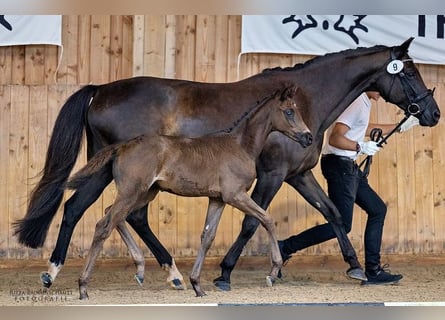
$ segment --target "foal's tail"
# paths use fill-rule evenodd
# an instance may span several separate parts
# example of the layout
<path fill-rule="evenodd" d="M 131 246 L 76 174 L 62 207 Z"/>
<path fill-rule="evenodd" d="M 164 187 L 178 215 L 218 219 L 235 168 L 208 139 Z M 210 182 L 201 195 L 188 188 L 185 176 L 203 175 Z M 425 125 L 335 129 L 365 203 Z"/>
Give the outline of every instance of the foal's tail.
<path fill-rule="evenodd" d="M 83 168 L 82 168 L 71 177 L 66 184 L 66 188 L 75 190 L 82 187 L 84 185 L 89 182 L 93 175 L 98 172 L 104 167 L 114 160 L 116 153 L 119 148 L 120 144 L 114 144 L 105 147 L 102 149 L 91 158 Z"/>
<path fill-rule="evenodd" d="M 64 189 L 64 185 L 76 161 L 82 142 L 83 132 L 85 128 L 86 116 L 89 106 L 90 101 L 96 92 L 97 87 L 92 85 L 88 85 L 79 90 L 69 97 L 63 106 L 56 120 L 50 140 L 43 172 L 41 179 L 31 193 L 30 200 L 25 217 L 13 223 L 15 233 L 18 237 L 19 242 L 31 248 L 37 248 L 43 246 L 50 224 L 62 200 Z"/>

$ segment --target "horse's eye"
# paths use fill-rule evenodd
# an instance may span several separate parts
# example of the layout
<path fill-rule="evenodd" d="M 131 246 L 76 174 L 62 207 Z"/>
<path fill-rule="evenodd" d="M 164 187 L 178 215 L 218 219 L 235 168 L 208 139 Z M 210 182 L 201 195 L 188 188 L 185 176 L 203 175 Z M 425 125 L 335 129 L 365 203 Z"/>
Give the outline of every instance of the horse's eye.
<path fill-rule="evenodd" d="M 286 116 L 289 117 L 293 116 L 294 114 L 294 110 L 290 109 L 287 109 L 284 111 Z"/>

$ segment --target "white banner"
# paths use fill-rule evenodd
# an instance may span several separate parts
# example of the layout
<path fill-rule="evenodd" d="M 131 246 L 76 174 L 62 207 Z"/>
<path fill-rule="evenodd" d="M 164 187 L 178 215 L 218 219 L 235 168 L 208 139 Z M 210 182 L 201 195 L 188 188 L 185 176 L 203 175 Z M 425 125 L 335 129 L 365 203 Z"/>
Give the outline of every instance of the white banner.
<path fill-rule="evenodd" d="M 323 55 L 329 52 L 335 52 L 351 48 L 379 45 L 395 46 L 402 43 L 410 37 L 415 38 L 409 49 L 409 53 L 416 63 L 439 64 L 445 64 L 445 41 L 444 37 L 445 15 L 294 15 L 280 16 L 276 15 L 247 15 L 242 18 L 241 54 L 252 52 L 298 54 Z"/>
<path fill-rule="evenodd" d="M 62 45 L 61 35 L 62 27 L 62 16 L 58 15 L 0 15 L 0 46 L 39 44 Z"/>

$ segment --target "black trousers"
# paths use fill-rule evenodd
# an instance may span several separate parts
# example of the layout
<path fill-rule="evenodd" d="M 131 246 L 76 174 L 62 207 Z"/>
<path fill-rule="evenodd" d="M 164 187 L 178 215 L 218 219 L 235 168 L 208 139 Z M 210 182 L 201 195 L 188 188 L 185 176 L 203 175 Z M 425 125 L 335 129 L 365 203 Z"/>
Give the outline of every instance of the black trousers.
<path fill-rule="evenodd" d="M 343 223 L 347 233 L 351 230 L 353 216 L 354 202 L 367 213 L 367 220 L 364 237 L 365 259 L 365 265 L 366 269 L 373 269 L 380 264 L 380 254 L 384 222 L 387 210 L 386 205 L 376 192 L 370 186 L 367 179 L 354 161 L 347 158 L 333 155 L 324 155 L 321 160 L 321 166 L 322 172 L 327 181 L 328 187 L 328 195 L 338 209 L 343 219 Z M 321 243 L 336 237 L 334 231 L 329 223 L 315 226 L 297 235 L 292 236 L 285 240 L 283 244 L 283 249 L 285 253 L 290 254 L 316 244 Z"/>

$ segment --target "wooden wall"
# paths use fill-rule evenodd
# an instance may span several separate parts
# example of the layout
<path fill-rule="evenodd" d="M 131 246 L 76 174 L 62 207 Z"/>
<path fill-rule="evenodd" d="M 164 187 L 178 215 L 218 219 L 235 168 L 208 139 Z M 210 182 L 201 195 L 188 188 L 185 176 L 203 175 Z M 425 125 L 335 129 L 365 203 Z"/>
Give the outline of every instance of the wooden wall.
<path fill-rule="evenodd" d="M 311 56 L 266 54 L 250 54 L 241 56 L 238 71 L 237 63 L 240 50 L 241 16 L 78 16 L 63 16 L 63 50 L 52 45 L 0 47 L 0 202 L 2 210 L 0 217 L 0 256 L 6 258 L 48 258 L 55 244 L 62 213 L 62 207 L 53 222 L 44 248 L 36 250 L 23 248 L 12 235 L 11 223 L 24 215 L 29 195 L 43 166 L 47 145 L 54 121 L 64 100 L 83 85 L 90 83 L 98 84 L 137 75 L 147 75 L 213 82 L 226 82 L 244 78 L 271 66 L 287 66 L 307 60 Z M 441 254 L 445 252 L 445 193 L 444 174 L 445 144 L 441 138 L 445 131 L 443 118 L 436 128 L 417 127 L 408 133 L 390 138 L 388 145 L 375 158 L 370 177 L 371 183 L 387 202 L 389 208 L 384 233 L 383 254 Z M 153 229 L 172 254 L 178 257 L 195 255 L 199 244 L 207 202 L 206 198 L 183 198 L 163 193 L 151 204 L 150 221 Z M 279 238 L 284 238 L 324 221 L 320 214 L 311 207 L 291 188 L 284 185 L 268 210 L 275 218 Z M 116 191 L 112 184 L 104 194 L 87 212 L 76 228 L 69 250 L 69 257 L 84 256 L 89 247 L 96 221 L 103 215 L 103 210 L 112 203 Z M 209 255 L 223 255 L 238 234 L 243 215 L 235 209 L 227 207 Z M 445 105 L 445 66 L 419 65 L 420 70 L 429 87 L 436 87 L 436 98 L 441 106 Z M 363 233 L 366 216 L 357 208 L 350 237 L 359 254 L 363 254 Z M 396 107 L 380 102 L 379 108 L 373 108 L 372 122 L 394 122 L 402 117 Z M 268 254 L 268 243 L 266 233 L 260 229 L 244 251 L 245 255 Z M 115 231 L 104 247 L 103 256 L 122 256 L 128 253 Z M 299 254 L 340 254 L 335 239 L 308 249 Z M 85 150 L 82 150 L 75 170 L 85 162 Z M 318 167 L 313 170 L 324 187 L 324 181 Z"/>

